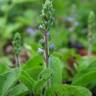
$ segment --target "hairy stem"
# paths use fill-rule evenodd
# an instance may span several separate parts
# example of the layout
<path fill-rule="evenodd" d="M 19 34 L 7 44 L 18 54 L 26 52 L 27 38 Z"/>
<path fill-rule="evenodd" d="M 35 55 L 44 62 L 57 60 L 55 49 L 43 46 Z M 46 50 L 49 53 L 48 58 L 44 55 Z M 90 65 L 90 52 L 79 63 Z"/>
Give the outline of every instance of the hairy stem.
<path fill-rule="evenodd" d="M 48 62 L 49 56 L 48 52 L 49 52 L 48 44 L 48 40 L 47 31 L 45 31 L 44 34 L 45 48 L 45 51 L 44 55 L 45 59 L 46 67 L 48 67 Z"/>

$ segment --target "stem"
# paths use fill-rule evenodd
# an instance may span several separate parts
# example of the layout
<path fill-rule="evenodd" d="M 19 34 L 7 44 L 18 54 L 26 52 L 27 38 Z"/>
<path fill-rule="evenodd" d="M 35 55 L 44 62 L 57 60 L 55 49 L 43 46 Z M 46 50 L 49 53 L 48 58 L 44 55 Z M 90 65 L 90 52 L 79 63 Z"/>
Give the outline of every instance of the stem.
<path fill-rule="evenodd" d="M 90 57 L 92 54 L 92 34 L 89 29 L 88 40 L 88 56 Z"/>
<path fill-rule="evenodd" d="M 17 54 L 16 57 L 16 67 L 18 67 L 19 69 L 20 65 L 19 56 Z"/>
<path fill-rule="evenodd" d="M 45 47 L 45 52 L 44 56 L 45 54 L 45 59 L 46 67 L 48 67 L 48 61 L 49 57 L 48 54 L 49 50 L 48 45 L 48 40 L 47 31 L 45 31 L 44 34 Z"/>
<path fill-rule="evenodd" d="M 92 54 L 91 49 L 92 51 L 92 47 L 90 43 L 89 42 L 88 53 L 89 58 Z"/>
<path fill-rule="evenodd" d="M 20 76 L 21 72 L 21 67 L 20 62 L 19 55 L 16 55 L 16 67 L 18 70 L 19 71 L 18 76 Z"/>

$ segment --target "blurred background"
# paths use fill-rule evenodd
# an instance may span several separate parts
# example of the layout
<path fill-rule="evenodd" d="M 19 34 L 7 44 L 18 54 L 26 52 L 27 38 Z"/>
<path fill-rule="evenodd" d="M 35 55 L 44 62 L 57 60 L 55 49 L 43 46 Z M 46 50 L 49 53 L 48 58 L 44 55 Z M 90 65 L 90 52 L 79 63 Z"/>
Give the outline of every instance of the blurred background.
<path fill-rule="evenodd" d="M 10 65 L 15 64 L 14 55 L 14 53 L 12 47 L 12 42 L 13 36 L 15 32 L 19 32 L 21 34 L 23 45 L 22 43 L 23 48 L 21 54 L 20 52 L 21 63 L 24 63 L 31 58 L 37 54 L 41 51 L 42 47 L 43 40 L 42 31 L 40 31 L 39 26 L 41 22 L 41 18 L 40 16 L 42 8 L 42 4 L 43 4 L 45 0 L 0 0 L 0 63 L 8 64 Z M 55 54 L 53 55 L 59 56 L 63 63 L 64 62 L 69 64 L 73 64 L 74 61 L 77 60 L 83 56 L 86 56 L 87 54 L 88 40 L 87 36 L 88 30 L 87 26 L 88 24 L 88 18 L 90 11 L 94 11 L 96 14 L 96 0 L 54 0 L 53 2 L 55 10 L 55 23 L 48 33 L 49 40 L 49 44 L 50 54 Z M 96 54 L 96 39 L 94 39 L 93 46 L 93 55 Z M 96 33 L 93 33 L 95 38 Z"/>

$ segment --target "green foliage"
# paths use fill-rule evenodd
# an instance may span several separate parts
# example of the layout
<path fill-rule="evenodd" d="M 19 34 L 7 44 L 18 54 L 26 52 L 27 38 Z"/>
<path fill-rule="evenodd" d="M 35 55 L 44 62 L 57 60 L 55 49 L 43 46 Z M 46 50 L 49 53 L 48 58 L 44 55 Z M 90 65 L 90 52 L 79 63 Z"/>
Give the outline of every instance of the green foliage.
<path fill-rule="evenodd" d="M 81 57 L 78 61 L 78 65 L 77 69 L 79 69 L 76 71 L 80 72 L 85 70 L 85 71 L 90 68 L 91 69 L 92 68 L 96 68 L 96 62 L 95 64 L 96 61 L 95 56 L 90 56 L 90 60 L 88 56 L 83 56 L 85 57 Z"/>
<path fill-rule="evenodd" d="M 13 88 L 13 86 L 16 82 L 19 77 L 18 71 L 17 70 L 14 70 L 10 71 L 4 74 L 0 75 L 0 96 L 7 96 L 9 91 L 12 86 Z"/>
<path fill-rule="evenodd" d="M 26 70 L 30 70 L 31 68 L 43 66 L 41 67 L 45 66 L 43 64 L 43 60 L 42 56 L 38 55 L 34 56 L 33 58 L 26 62 L 26 64 L 24 64 L 23 69 Z"/>
<path fill-rule="evenodd" d="M 53 87 L 55 84 L 61 84 L 62 82 L 62 71 L 63 67 L 62 69 L 62 63 L 58 57 L 50 56 L 49 61 L 49 63 L 48 68 L 52 70 L 52 77 L 50 78 L 50 82 Z"/>
<path fill-rule="evenodd" d="M 21 84 L 18 84 L 10 89 L 9 93 L 7 94 L 10 96 L 21 96 L 21 94 L 25 94 L 28 93 L 29 90 L 28 89 L 24 84 L 20 83 Z"/>
<path fill-rule="evenodd" d="M 34 79 L 35 80 L 39 79 L 38 78 L 38 76 L 41 71 L 42 69 L 43 71 L 44 66 L 43 62 L 43 58 L 39 55 L 37 55 L 35 56 L 23 65 L 23 70 L 28 72 Z"/>
<path fill-rule="evenodd" d="M 3 74 L 9 71 L 10 69 L 8 65 L 6 64 L 2 64 L 1 62 L 0 67 L 0 74 Z"/>
<path fill-rule="evenodd" d="M 94 57 L 90 56 L 92 55 L 92 48 L 93 38 L 93 34 L 95 31 L 95 25 L 96 27 L 94 20 L 95 22 L 95 14 L 92 12 L 91 12 L 88 19 L 88 30 L 89 28 L 88 33 L 88 38 L 89 42 L 87 43 L 89 43 L 88 50 L 89 48 L 88 53 L 89 57 L 88 55 L 87 60 L 85 58 L 85 65 L 84 62 L 78 62 L 81 63 L 78 68 L 79 68 L 79 72 L 74 76 L 72 84 L 73 82 L 74 85 L 85 86 L 92 85 L 92 84 L 96 79 L 96 75 L 95 77 L 96 71 L 96 66 L 95 68 L 96 65 Z M 81 69 L 80 67 L 81 64 Z"/>
<path fill-rule="evenodd" d="M 73 83 L 74 85 L 83 86 L 89 86 L 87 85 L 92 84 L 92 81 L 93 83 L 95 79 L 96 81 L 96 74 L 95 76 L 96 72 L 96 69 L 88 70 L 88 69 L 85 71 L 83 71 L 77 74 L 73 79 Z M 90 79 L 90 77 L 91 77 L 91 78 Z"/>
<path fill-rule="evenodd" d="M 45 70 L 41 71 L 40 75 L 39 73 L 38 79 L 36 83 L 34 88 L 35 88 L 36 95 L 38 93 L 39 95 L 42 90 L 47 84 L 49 80 L 52 75 L 52 73 L 50 69 L 43 69 Z"/>
<path fill-rule="evenodd" d="M 94 81 L 96 80 L 96 75 L 95 77 L 96 72 L 95 74 L 96 70 L 96 61 L 95 56 L 90 56 L 90 60 L 89 58 L 88 55 L 87 57 L 83 57 L 79 62 L 79 64 L 78 69 L 79 69 L 76 75 L 74 76 L 72 84 L 73 83 L 75 85 L 85 86 L 89 86 L 90 84 L 90 87 L 93 83 L 95 87 L 95 85 L 96 85 Z"/>
<path fill-rule="evenodd" d="M 83 87 L 78 86 L 66 85 L 56 85 L 48 89 L 48 92 L 47 90 L 46 96 L 92 96 L 92 93 L 91 95 L 90 91 Z"/>
<path fill-rule="evenodd" d="M 26 72 L 27 71 L 22 70 L 21 73 L 20 77 L 19 77 L 21 82 L 25 85 L 26 85 L 29 90 L 33 91 L 34 89 L 35 83 L 34 79 L 30 76 L 31 75 Z"/>
<path fill-rule="evenodd" d="M 96 79 L 95 73 L 96 75 L 95 71 L 96 73 L 96 61 L 95 56 L 90 56 L 90 60 L 88 56 L 85 57 L 81 58 L 78 63 L 79 63 L 78 67 L 78 71 L 76 75 L 74 77 L 72 81 L 72 84 L 77 85 L 83 86 L 87 86 L 91 87 L 91 85 L 94 85 L 95 87 L 96 83 L 94 82 Z"/>

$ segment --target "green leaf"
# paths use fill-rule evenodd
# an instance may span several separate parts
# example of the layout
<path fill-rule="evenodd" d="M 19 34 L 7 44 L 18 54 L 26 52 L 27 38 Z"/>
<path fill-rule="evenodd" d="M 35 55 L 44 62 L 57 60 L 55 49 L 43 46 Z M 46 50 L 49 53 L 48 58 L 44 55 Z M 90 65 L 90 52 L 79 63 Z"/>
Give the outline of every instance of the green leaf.
<path fill-rule="evenodd" d="M 56 85 L 52 87 L 47 90 L 46 95 L 47 96 L 92 96 L 91 92 L 87 89 L 83 87 L 78 86 L 66 85 Z"/>
<path fill-rule="evenodd" d="M 34 56 L 32 59 L 31 59 L 23 66 L 23 70 L 29 70 L 35 67 L 43 66 L 43 58 L 39 55 Z"/>
<path fill-rule="evenodd" d="M 23 26 L 19 23 L 15 23 L 17 24 L 10 24 L 6 25 L 6 28 L 4 32 L 6 33 L 2 35 L 5 37 L 3 38 L 7 38 L 10 37 L 10 34 L 18 29 L 22 27 Z"/>
<path fill-rule="evenodd" d="M 40 73 L 43 69 L 42 67 L 33 67 L 35 68 L 31 68 L 28 70 L 27 71 L 32 77 L 34 80 L 37 80 Z"/>
<path fill-rule="evenodd" d="M 61 84 L 62 80 L 62 71 L 63 67 L 62 69 L 62 63 L 59 58 L 52 56 L 49 58 L 49 66 L 48 66 L 52 71 L 52 76 L 50 80 L 52 85 L 59 84 Z"/>
<path fill-rule="evenodd" d="M 37 81 L 34 88 L 35 88 L 36 93 L 41 90 L 42 90 L 43 87 L 44 89 L 44 85 L 45 86 L 47 82 L 50 78 L 52 75 L 52 71 L 49 69 L 43 69 L 45 70 L 41 71 L 41 73 L 40 73 Z"/>
<path fill-rule="evenodd" d="M 8 95 L 11 96 L 19 96 L 20 95 L 21 96 L 21 94 L 26 94 L 28 92 L 28 88 L 23 84 L 21 83 L 17 85 L 11 89 Z"/>
<path fill-rule="evenodd" d="M 9 72 L 4 74 L 0 75 L 0 96 L 6 96 L 8 92 L 8 91 L 16 82 L 19 76 L 18 70 L 13 70 Z"/>
<path fill-rule="evenodd" d="M 9 71 L 9 68 L 7 64 L 4 64 L 0 63 L 0 74 L 3 74 Z"/>
<path fill-rule="evenodd" d="M 91 56 L 90 58 L 87 56 L 85 56 L 81 58 L 78 62 L 79 63 L 78 68 L 78 72 L 81 71 L 89 69 L 87 68 L 94 68 L 96 66 L 95 62 L 96 62 L 95 56 Z M 93 66 L 94 67 L 92 67 L 92 66 Z"/>
<path fill-rule="evenodd" d="M 34 77 L 34 80 L 37 80 L 39 74 L 44 67 L 43 64 L 43 58 L 39 55 L 34 56 L 31 60 L 30 60 L 23 66 L 23 70 L 26 71 L 29 75 L 30 73 L 30 77 L 31 75 L 33 79 Z"/>
<path fill-rule="evenodd" d="M 90 84 L 92 84 L 92 82 L 96 81 L 96 68 L 94 69 L 88 69 L 85 71 L 80 72 L 75 75 L 72 81 L 72 84 L 75 85 L 86 86 Z"/>
<path fill-rule="evenodd" d="M 27 73 L 29 72 L 27 72 L 23 70 L 22 70 L 21 74 L 19 78 L 22 83 L 26 85 L 28 89 L 32 91 L 34 87 L 35 82 L 34 79 L 30 76 L 31 75 Z"/>

